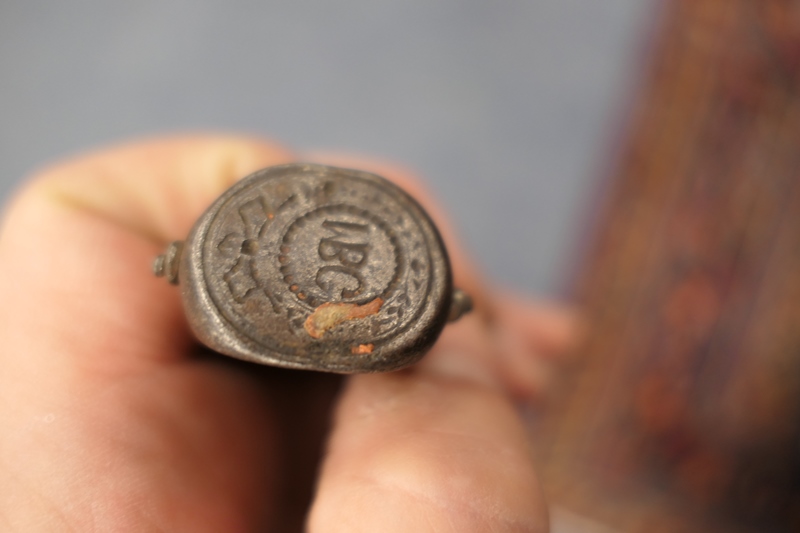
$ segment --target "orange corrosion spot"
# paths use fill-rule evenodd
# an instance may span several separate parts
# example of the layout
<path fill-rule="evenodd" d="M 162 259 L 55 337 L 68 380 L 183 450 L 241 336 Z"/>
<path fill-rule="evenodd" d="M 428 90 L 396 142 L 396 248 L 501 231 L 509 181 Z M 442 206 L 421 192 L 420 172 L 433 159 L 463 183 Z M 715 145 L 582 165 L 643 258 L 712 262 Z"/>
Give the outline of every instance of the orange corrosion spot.
<path fill-rule="evenodd" d="M 364 318 L 378 313 L 383 303 L 382 298 L 376 298 L 362 305 L 350 303 L 335 303 L 331 302 L 325 303 L 316 308 L 314 312 L 305 321 L 304 328 L 311 337 L 317 339 L 321 338 L 324 333 L 330 329 L 346 321 Z"/>
<path fill-rule="evenodd" d="M 351 349 L 351 352 L 356 355 L 367 354 L 371 353 L 374 349 L 374 344 L 370 343 L 368 344 L 361 344 L 357 346 L 353 346 Z"/>

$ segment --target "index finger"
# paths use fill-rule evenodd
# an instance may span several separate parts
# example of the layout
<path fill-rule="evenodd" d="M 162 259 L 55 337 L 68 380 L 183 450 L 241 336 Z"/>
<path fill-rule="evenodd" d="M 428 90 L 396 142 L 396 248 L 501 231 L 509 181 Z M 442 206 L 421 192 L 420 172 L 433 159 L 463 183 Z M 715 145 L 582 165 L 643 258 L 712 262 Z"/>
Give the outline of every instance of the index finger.
<path fill-rule="evenodd" d="M 191 339 L 176 290 L 152 276 L 149 266 L 166 241 L 185 236 L 196 218 L 212 200 L 237 179 L 261 167 L 291 160 L 290 152 L 276 144 L 230 137 L 196 137 L 168 139 L 136 143 L 95 153 L 46 170 L 17 195 L 6 214 L 0 236 L 0 322 L 7 349 L 2 352 L 5 365 L 24 364 L 33 369 L 77 361 L 92 368 L 114 369 L 183 356 Z"/>

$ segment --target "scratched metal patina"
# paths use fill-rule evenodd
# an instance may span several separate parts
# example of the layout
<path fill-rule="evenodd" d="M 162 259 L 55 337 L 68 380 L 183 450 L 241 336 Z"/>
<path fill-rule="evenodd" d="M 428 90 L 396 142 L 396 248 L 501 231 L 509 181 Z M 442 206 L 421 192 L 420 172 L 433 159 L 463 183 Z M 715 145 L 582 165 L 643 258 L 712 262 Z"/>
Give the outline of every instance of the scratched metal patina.
<path fill-rule="evenodd" d="M 221 196 L 198 221 L 182 248 L 171 253 L 180 266 L 157 263 L 157 269 L 177 272 L 190 325 L 200 340 L 215 350 L 242 359 L 280 366 L 337 372 L 369 372 L 393 370 L 414 363 L 429 349 L 452 314 L 452 287 L 450 266 L 441 238 L 427 214 L 410 196 L 384 178 L 365 172 L 311 164 L 271 167 L 250 175 Z"/>

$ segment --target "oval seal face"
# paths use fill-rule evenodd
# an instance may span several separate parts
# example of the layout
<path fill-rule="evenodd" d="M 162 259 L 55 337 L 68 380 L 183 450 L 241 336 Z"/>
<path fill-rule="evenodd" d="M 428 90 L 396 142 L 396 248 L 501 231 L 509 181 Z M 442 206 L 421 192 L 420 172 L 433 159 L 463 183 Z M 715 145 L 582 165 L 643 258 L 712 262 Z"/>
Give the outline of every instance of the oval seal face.
<path fill-rule="evenodd" d="M 365 172 L 319 165 L 299 164 L 271 167 L 252 174 L 223 194 L 198 221 L 187 241 L 180 264 L 182 292 L 189 322 L 199 339 L 214 349 L 238 358 L 280 366 L 339 372 L 368 372 L 392 370 L 414 363 L 429 349 L 443 328 L 450 304 L 452 280 L 447 255 L 438 232 L 424 210 L 401 189 L 381 177 Z"/>

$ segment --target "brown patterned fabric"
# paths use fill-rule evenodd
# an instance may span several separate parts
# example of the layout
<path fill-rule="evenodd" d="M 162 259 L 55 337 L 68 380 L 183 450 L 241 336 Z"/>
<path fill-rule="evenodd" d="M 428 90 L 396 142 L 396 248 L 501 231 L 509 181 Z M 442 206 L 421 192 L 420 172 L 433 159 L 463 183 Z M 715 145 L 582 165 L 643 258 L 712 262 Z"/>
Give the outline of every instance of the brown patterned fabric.
<path fill-rule="evenodd" d="M 557 502 L 631 531 L 800 531 L 800 74 L 800 0 L 682 0 L 669 3 L 643 95 L 634 110 L 627 148 L 609 184 L 610 194 L 577 290 L 587 309 L 588 330 L 573 381 L 544 429 L 552 438 L 541 448 L 549 490 Z"/>

